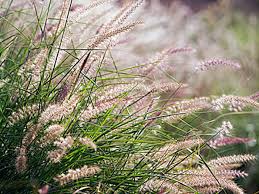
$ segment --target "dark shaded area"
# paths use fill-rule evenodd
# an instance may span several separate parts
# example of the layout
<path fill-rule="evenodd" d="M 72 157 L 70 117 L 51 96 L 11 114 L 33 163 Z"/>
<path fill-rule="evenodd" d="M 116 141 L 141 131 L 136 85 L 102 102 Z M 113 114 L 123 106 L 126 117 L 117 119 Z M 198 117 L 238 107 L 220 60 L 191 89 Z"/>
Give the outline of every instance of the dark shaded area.
<path fill-rule="evenodd" d="M 216 0 L 194 0 L 196 1 L 190 0 L 160 0 L 162 4 L 166 5 L 167 6 L 168 6 L 173 2 L 177 1 L 185 4 L 189 6 L 194 11 L 198 11 L 202 9 L 206 9 L 211 3 L 214 3 L 218 1 Z"/>
<path fill-rule="evenodd" d="M 198 11 L 202 9 L 206 9 L 210 4 L 215 3 L 220 1 L 218 0 L 160 0 L 164 5 L 168 5 L 173 2 L 176 1 L 178 1 L 187 5 L 193 9 L 194 11 Z M 259 14 L 259 0 L 229 0 L 229 1 L 233 6 L 235 8 L 248 13 L 250 12 L 257 13 Z"/>

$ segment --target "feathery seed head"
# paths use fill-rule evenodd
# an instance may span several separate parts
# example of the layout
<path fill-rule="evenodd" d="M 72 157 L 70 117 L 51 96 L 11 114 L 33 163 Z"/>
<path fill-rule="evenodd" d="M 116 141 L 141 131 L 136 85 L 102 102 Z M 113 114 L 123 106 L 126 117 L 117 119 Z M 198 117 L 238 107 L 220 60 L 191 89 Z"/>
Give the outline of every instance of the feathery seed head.
<path fill-rule="evenodd" d="M 54 140 L 61 135 L 61 134 L 64 130 L 64 127 L 60 125 L 56 124 L 49 126 L 46 130 L 44 137 L 42 138 L 40 142 L 41 144 L 41 146 L 43 146 L 49 143 Z"/>
<path fill-rule="evenodd" d="M 240 64 L 237 63 L 229 60 L 223 59 L 210 59 L 212 60 L 205 61 L 200 64 L 201 65 L 196 66 L 196 71 L 197 71 L 214 70 L 218 68 L 225 67 L 229 67 L 233 69 L 239 69 L 241 68 Z"/>
<path fill-rule="evenodd" d="M 259 109 L 259 103 L 248 97 L 235 96 L 231 95 L 223 95 L 223 96 L 217 99 L 212 101 L 212 105 L 214 110 L 217 111 L 219 111 L 223 109 L 224 107 L 224 105 L 228 105 L 230 111 L 234 111 L 236 112 L 240 111 L 246 106 L 255 107 L 253 108 Z"/>
<path fill-rule="evenodd" d="M 91 49 L 93 49 L 97 47 L 102 43 L 110 38 L 122 33 L 126 32 L 131 30 L 138 25 L 144 23 L 140 21 L 136 21 L 138 22 L 134 22 L 127 25 L 125 25 L 121 27 L 119 27 L 115 29 L 102 34 L 96 36 L 96 37 L 93 41 L 89 46 L 88 48 Z"/>
<path fill-rule="evenodd" d="M 47 158 L 53 163 L 57 163 L 60 162 L 63 157 L 65 156 L 66 152 L 65 150 L 61 149 L 55 149 L 57 150 L 49 151 L 48 154 Z"/>
<path fill-rule="evenodd" d="M 16 171 L 19 173 L 23 173 L 27 168 L 27 156 L 25 155 L 20 155 L 18 156 L 17 156 L 16 160 L 16 164 L 15 165 L 16 167 Z"/>
<path fill-rule="evenodd" d="M 57 149 L 48 152 L 48 158 L 51 162 L 56 163 L 60 162 L 60 161 L 66 154 L 68 149 L 72 147 L 74 142 L 74 138 L 70 136 L 68 136 L 64 138 L 62 137 L 60 137 L 60 139 L 54 142 L 54 145 L 58 147 Z"/>
<path fill-rule="evenodd" d="M 27 117 L 32 116 L 38 111 L 38 106 L 36 105 L 30 105 L 32 106 L 27 106 L 23 107 L 16 112 L 13 112 L 11 116 L 8 117 L 9 123 L 9 125 L 13 125 L 23 119 Z"/>
<path fill-rule="evenodd" d="M 246 154 L 242 155 L 235 155 L 229 156 L 219 157 L 216 159 L 210 160 L 207 164 L 215 167 L 229 165 L 234 164 L 238 164 L 243 163 L 254 160 L 257 158 L 253 155 L 249 154 Z"/>
<path fill-rule="evenodd" d="M 230 134 L 230 132 L 233 128 L 233 127 L 230 121 L 223 121 L 221 126 L 215 129 L 216 132 L 218 137 L 222 137 L 226 135 Z"/>
<path fill-rule="evenodd" d="M 166 116 L 162 119 L 163 121 L 176 122 L 183 118 L 188 116 L 198 111 L 211 108 L 211 105 L 209 101 L 209 98 L 205 97 L 199 97 L 201 98 L 196 98 L 189 100 L 177 101 L 171 106 L 165 109 Z"/>
<path fill-rule="evenodd" d="M 60 148 L 64 150 L 66 150 L 71 147 L 72 147 L 72 146 L 74 142 L 74 138 L 72 136 L 68 136 L 64 138 L 62 137 L 60 137 L 60 139 L 54 142 L 54 146 L 55 145 Z"/>
<path fill-rule="evenodd" d="M 54 180 L 55 180 L 61 184 L 59 185 L 64 185 L 70 182 L 75 181 L 81 178 L 92 176 L 100 172 L 101 171 L 100 167 L 96 166 L 88 166 L 86 165 L 79 169 L 69 169 L 67 174 L 62 174 L 57 176 Z"/>
<path fill-rule="evenodd" d="M 18 156 L 16 158 L 16 164 L 15 162 L 16 171 L 19 173 L 23 173 L 27 168 L 27 148 L 23 146 L 21 146 L 18 150 Z"/>
<path fill-rule="evenodd" d="M 96 151 L 97 150 L 97 146 L 96 145 L 90 138 L 85 137 L 83 138 L 79 138 L 79 142 L 84 145 L 86 145 L 90 147 Z"/>
<path fill-rule="evenodd" d="M 179 193 L 179 189 L 173 184 L 166 180 L 158 179 L 151 179 L 146 182 L 141 186 L 140 191 L 141 193 L 152 192 L 158 192 L 162 191 L 162 193 Z"/>
<path fill-rule="evenodd" d="M 166 158 L 167 157 L 174 153 L 178 152 L 179 150 L 183 150 L 194 147 L 200 145 L 204 143 L 204 140 L 200 138 L 194 138 L 194 139 L 179 141 L 175 143 L 166 144 L 165 146 L 161 148 L 155 153 L 154 158 L 160 159 L 164 157 Z"/>
<path fill-rule="evenodd" d="M 257 140 L 250 138 L 233 137 L 223 137 L 225 136 L 221 137 L 211 140 L 209 143 L 210 146 L 216 149 L 217 148 L 228 145 L 239 144 L 243 144 L 253 142 Z"/>

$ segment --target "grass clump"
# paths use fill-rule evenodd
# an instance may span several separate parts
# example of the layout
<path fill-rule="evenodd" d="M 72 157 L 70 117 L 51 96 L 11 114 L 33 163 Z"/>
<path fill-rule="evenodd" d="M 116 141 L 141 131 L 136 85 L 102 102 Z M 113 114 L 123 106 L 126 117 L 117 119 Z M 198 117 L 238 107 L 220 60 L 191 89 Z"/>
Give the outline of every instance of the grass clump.
<path fill-rule="evenodd" d="M 34 1 L 17 5 L 13 2 L 3 4 L 4 11 L 0 21 L 4 24 L 1 30 L 1 93 L 0 97 L 1 115 L 1 151 L 1 179 L 0 189 L 5 193 L 95 193 L 214 193 L 225 189 L 237 193 L 245 193 L 235 182 L 236 178 L 247 176 L 239 167 L 248 162 L 257 159 L 252 153 L 218 157 L 215 149 L 222 146 L 237 143 L 246 143 L 253 140 L 238 137 L 230 142 L 228 133 L 231 129 L 229 122 L 224 122 L 213 135 L 206 135 L 209 127 L 206 117 L 216 118 L 227 110 L 225 106 L 230 106 L 230 111 L 251 111 L 259 108 L 256 96 L 223 96 L 193 97 L 187 84 L 179 82 L 169 76 L 162 76 L 160 69 L 164 67 L 171 55 L 193 50 L 188 47 L 166 49 L 147 60 L 133 67 L 129 67 L 118 64 L 112 54 L 114 47 L 123 43 L 130 44 L 126 38 L 127 33 L 134 33 L 134 29 L 141 27 L 142 23 L 137 20 L 132 22 L 129 17 L 143 4 L 142 0 L 134 2 L 121 9 L 108 1 L 95 1 L 86 5 L 76 4 L 69 0 L 63 0 L 62 4 L 49 2 L 40 4 Z M 231 61 L 217 60 L 212 66 L 229 64 Z M 127 62 L 127 54 L 123 58 Z"/>

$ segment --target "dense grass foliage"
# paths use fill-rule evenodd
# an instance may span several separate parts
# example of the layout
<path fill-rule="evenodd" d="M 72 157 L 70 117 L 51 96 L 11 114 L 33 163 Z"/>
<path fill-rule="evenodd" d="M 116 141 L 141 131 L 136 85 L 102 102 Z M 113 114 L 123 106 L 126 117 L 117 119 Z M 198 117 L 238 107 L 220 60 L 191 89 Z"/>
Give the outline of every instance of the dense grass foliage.
<path fill-rule="evenodd" d="M 158 193 L 204 193 L 231 192 L 240 194 L 246 192 L 237 184 L 237 180 L 247 176 L 246 167 L 255 165 L 256 156 L 244 150 L 238 153 L 230 150 L 235 145 L 253 145 L 256 141 L 255 136 L 235 133 L 235 129 L 245 125 L 247 118 L 254 124 L 259 110 L 258 93 L 243 95 L 237 93 L 217 96 L 210 90 L 198 90 L 206 73 L 217 72 L 225 73 L 242 71 L 242 65 L 230 59 L 214 58 L 205 60 L 191 68 L 185 64 L 184 59 L 181 71 L 171 71 L 170 63 L 174 57 L 183 59 L 197 49 L 183 45 L 179 47 L 167 46 L 157 53 L 136 61 L 132 65 L 132 52 L 127 54 L 122 48 L 132 49 L 137 47 L 130 35 L 138 36 L 148 17 L 140 18 L 141 13 L 147 12 L 143 0 L 134 1 L 122 7 L 107 0 L 91 1 L 80 5 L 71 0 L 61 1 L 1 1 L 0 52 L 1 56 L 0 83 L 0 156 L 0 192 L 5 193 Z M 202 76 L 196 84 L 193 80 Z"/>

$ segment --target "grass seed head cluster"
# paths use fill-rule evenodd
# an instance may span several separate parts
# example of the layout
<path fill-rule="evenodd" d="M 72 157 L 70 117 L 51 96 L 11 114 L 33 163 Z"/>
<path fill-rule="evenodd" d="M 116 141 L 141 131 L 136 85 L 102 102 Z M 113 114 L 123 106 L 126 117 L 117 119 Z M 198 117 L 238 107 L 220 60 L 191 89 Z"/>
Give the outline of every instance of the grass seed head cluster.
<path fill-rule="evenodd" d="M 221 127 L 216 128 L 213 135 L 207 136 L 203 134 L 206 129 L 204 114 L 215 118 L 225 111 L 232 112 L 246 110 L 251 112 L 259 109 L 256 94 L 249 96 L 230 95 L 216 96 L 195 96 L 185 78 L 179 81 L 167 73 L 168 65 L 173 58 L 188 54 L 195 49 L 188 46 L 174 47 L 168 45 L 162 50 L 129 66 L 128 62 L 132 62 L 131 53 L 120 54 L 120 63 L 113 54 L 120 45 L 131 48 L 135 43 L 129 35 L 138 37 L 138 31 L 145 26 L 145 17 L 141 18 L 139 13 L 146 12 L 144 0 L 133 1 L 121 8 L 111 0 L 96 0 L 82 4 L 69 0 L 55 1 L 25 1 L 21 4 L 3 3 L 4 11 L 1 18 L 4 27 L 1 27 L 1 81 L 1 111 L 3 112 L 1 120 L 1 174 L 5 174 L 6 180 L 0 186 L 5 192 L 30 192 L 77 193 L 83 190 L 90 193 L 213 193 L 226 189 L 239 194 L 245 193 L 234 180 L 249 175 L 238 167 L 257 158 L 251 154 L 239 154 L 227 156 L 217 156 L 216 148 L 228 145 L 254 141 L 250 138 L 234 137 L 230 135 L 233 127 L 230 122 L 224 121 Z M 206 72 L 224 68 L 238 71 L 241 65 L 228 59 L 205 60 L 192 72 L 191 76 L 196 76 L 202 71 Z M 148 40 L 142 37 L 144 42 Z"/>

